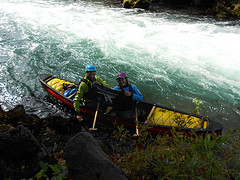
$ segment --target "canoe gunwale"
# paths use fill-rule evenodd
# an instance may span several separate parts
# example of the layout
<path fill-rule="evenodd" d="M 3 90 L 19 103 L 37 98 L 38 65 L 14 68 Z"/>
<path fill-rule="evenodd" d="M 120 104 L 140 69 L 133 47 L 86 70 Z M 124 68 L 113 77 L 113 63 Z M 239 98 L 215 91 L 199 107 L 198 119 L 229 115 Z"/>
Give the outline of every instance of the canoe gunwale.
<path fill-rule="evenodd" d="M 58 78 L 50 75 L 46 78 L 44 79 L 39 78 L 40 83 L 41 81 L 42 86 L 46 86 L 43 88 L 46 88 L 47 86 L 47 88 L 52 90 L 53 91 L 57 94 L 61 96 L 66 100 L 71 102 L 72 104 L 73 102 L 73 100 L 69 98 L 66 96 L 65 96 L 55 89 L 53 88 L 49 85 L 46 83 L 55 78 Z M 49 78 L 50 78 L 48 81 L 44 81 Z M 75 82 L 67 81 L 73 83 Z"/>
<path fill-rule="evenodd" d="M 166 131 L 172 130 L 174 129 L 177 131 L 179 131 L 187 133 L 193 131 L 197 133 L 204 133 L 202 134 L 214 132 L 221 134 L 223 127 L 221 124 L 208 118 L 204 118 L 203 116 L 198 115 L 188 114 L 188 113 L 176 110 L 166 107 L 157 104 L 153 104 L 148 102 L 141 102 L 138 104 L 145 104 L 149 106 L 154 106 L 171 111 L 185 115 L 187 115 L 195 117 L 202 119 L 202 127 L 197 129 L 191 128 L 176 127 L 163 125 L 152 124 L 145 122 L 139 122 L 140 125 L 146 125 L 153 126 L 153 129 L 166 129 Z M 72 108 L 73 106 L 73 100 L 65 96 L 58 91 L 53 88 L 49 85 L 46 83 L 52 79 L 57 78 L 59 77 L 54 76 L 46 74 L 40 74 L 39 76 L 39 80 L 44 88 L 45 90 L 57 99 L 68 105 L 69 105 L 61 100 L 61 98 L 62 98 L 72 104 Z M 103 113 L 99 115 L 101 118 L 106 120 L 114 122 L 112 121 L 126 122 L 123 124 L 131 124 L 132 127 L 136 124 L 135 121 L 129 120 L 124 120 L 117 118 L 119 117 L 108 115 L 110 114 L 103 114 Z M 83 112 L 89 111 L 89 115 L 90 114 L 94 113 L 94 110 L 92 113 L 92 109 L 84 108 L 84 106 L 80 106 L 80 110 Z M 203 122 L 207 120 L 207 128 L 203 130 Z M 48 91 L 50 90 L 52 91 L 56 94 L 61 97 L 60 99 L 55 96 L 51 93 Z M 77 83 L 71 81 L 65 80 L 71 83 L 73 83 L 77 85 Z M 146 115 L 147 116 L 150 112 L 147 112 Z M 45 81 L 49 78 L 50 78 L 47 82 Z M 215 128 L 214 124 L 215 125 L 217 126 Z M 62 78 L 58 78 L 60 79 L 62 79 Z"/>

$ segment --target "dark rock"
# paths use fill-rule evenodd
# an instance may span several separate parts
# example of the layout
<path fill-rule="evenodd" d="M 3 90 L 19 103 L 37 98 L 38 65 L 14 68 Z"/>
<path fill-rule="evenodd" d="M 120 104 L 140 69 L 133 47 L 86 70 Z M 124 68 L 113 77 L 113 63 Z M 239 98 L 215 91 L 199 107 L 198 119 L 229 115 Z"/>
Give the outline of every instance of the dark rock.
<path fill-rule="evenodd" d="M 24 105 L 17 105 L 15 108 L 7 112 L 4 112 L 1 108 L 0 111 L 0 121 L 3 123 L 10 124 L 14 126 L 16 126 L 20 124 L 24 124 L 23 123 L 27 124 L 31 123 L 31 118 L 27 115 L 25 110 L 23 106 Z"/>
<path fill-rule="evenodd" d="M 148 0 L 137 0 L 135 3 L 135 8 L 148 9 L 149 9 L 149 5 L 150 5 Z"/>
<path fill-rule="evenodd" d="M 126 8 L 135 8 L 148 9 L 150 4 L 148 0 L 124 0 L 123 3 L 123 7 Z"/>
<path fill-rule="evenodd" d="M 183 6 L 181 7 L 192 5 L 190 6 L 206 7 L 211 7 L 215 4 L 215 0 L 161 0 L 165 3 L 169 4 L 173 4 Z"/>
<path fill-rule="evenodd" d="M 5 115 L 5 111 L 2 110 L 1 105 L 0 108 L 0 120 L 3 120 Z"/>
<path fill-rule="evenodd" d="M 103 151 L 97 143 L 90 133 L 85 132 L 81 132 L 69 140 L 64 150 L 64 158 L 66 161 L 69 172 L 73 179 L 90 180 L 97 180 L 95 179 L 104 180 L 118 180 L 122 179 L 126 180 L 127 178 L 123 171 L 112 162 Z"/>
<path fill-rule="evenodd" d="M 126 8 L 132 8 L 134 5 L 132 1 L 133 0 L 124 0 L 123 3 L 123 7 Z"/>
<path fill-rule="evenodd" d="M 39 161 L 47 161 L 48 159 L 47 153 L 42 149 L 38 141 L 32 134 L 29 130 L 22 125 L 19 125 L 14 129 L 0 134 L 0 175 L 0 179 L 9 178 L 15 179 L 28 178 L 33 177 L 31 176 L 39 171 Z"/>
<path fill-rule="evenodd" d="M 81 123 L 78 122 L 75 117 L 73 118 L 65 118 L 57 116 L 52 116 L 41 120 L 44 122 L 46 122 L 45 125 L 46 125 L 51 128 L 52 128 L 60 134 L 71 134 L 75 133 L 75 134 L 79 132 L 82 128 L 82 127 Z"/>

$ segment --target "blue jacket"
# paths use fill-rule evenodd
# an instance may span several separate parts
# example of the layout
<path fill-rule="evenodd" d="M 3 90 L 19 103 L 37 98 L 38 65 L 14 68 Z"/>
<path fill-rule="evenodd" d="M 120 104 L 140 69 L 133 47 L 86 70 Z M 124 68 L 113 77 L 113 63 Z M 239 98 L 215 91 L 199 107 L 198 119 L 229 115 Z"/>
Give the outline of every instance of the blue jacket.
<path fill-rule="evenodd" d="M 135 85 L 131 84 L 132 88 L 132 93 L 133 97 L 132 95 L 132 100 L 140 102 L 143 101 L 143 96 L 139 90 Z M 113 88 L 112 89 L 117 91 L 121 91 L 120 87 L 118 86 L 116 86 Z M 126 91 L 130 91 L 128 85 L 127 87 L 123 87 L 123 90 Z"/>

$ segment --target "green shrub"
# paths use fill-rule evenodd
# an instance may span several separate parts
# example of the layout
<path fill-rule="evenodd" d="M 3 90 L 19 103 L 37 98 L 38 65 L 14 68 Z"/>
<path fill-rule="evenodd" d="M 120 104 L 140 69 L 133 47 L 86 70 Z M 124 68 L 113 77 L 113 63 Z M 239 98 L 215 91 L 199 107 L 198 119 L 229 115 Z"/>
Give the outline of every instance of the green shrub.
<path fill-rule="evenodd" d="M 118 158 L 117 164 L 121 167 L 130 179 L 209 179 L 240 179 L 240 159 L 239 154 L 240 150 L 239 139 L 240 130 L 233 131 L 228 131 L 226 135 L 218 136 L 214 134 L 208 134 L 205 136 L 197 136 L 193 131 L 193 136 L 183 136 L 173 131 L 173 136 L 158 136 L 155 138 L 151 137 L 148 133 L 142 134 L 140 131 L 140 136 L 136 137 L 132 137 L 125 132 L 124 137 L 129 140 L 124 140 L 122 135 L 120 141 L 124 146 L 124 142 L 131 142 L 131 151 L 127 152 Z M 122 127 L 120 132 L 124 131 Z"/>
<path fill-rule="evenodd" d="M 60 173 L 67 168 L 65 167 L 67 166 L 59 165 L 61 164 L 50 165 L 47 163 L 40 161 L 40 165 L 41 169 L 35 176 L 36 179 L 48 179 L 61 180 L 65 178 L 63 174 Z M 47 173 L 49 170 L 49 166 L 50 168 L 51 173 L 52 171 L 51 176 L 54 176 L 54 178 L 48 177 Z"/>

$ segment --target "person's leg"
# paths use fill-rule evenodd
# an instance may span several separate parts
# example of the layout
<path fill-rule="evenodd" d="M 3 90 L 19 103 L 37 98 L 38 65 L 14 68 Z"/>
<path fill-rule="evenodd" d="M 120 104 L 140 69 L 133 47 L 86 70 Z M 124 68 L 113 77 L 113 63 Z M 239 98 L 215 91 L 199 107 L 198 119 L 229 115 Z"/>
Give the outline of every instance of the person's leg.
<path fill-rule="evenodd" d="M 87 102 L 85 103 L 85 107 L 91 109 L 96 109 L 97 107 L 98 102 L 94 101 L 92 102 Z"/>
<path fill-rule="evenodd" d="M 135 116 L 134 111 L 130 110 L 128 111 L 118 111 L 117 114 L 118 116 L 124 119 L 128 119 L 135 118 Z"/>

